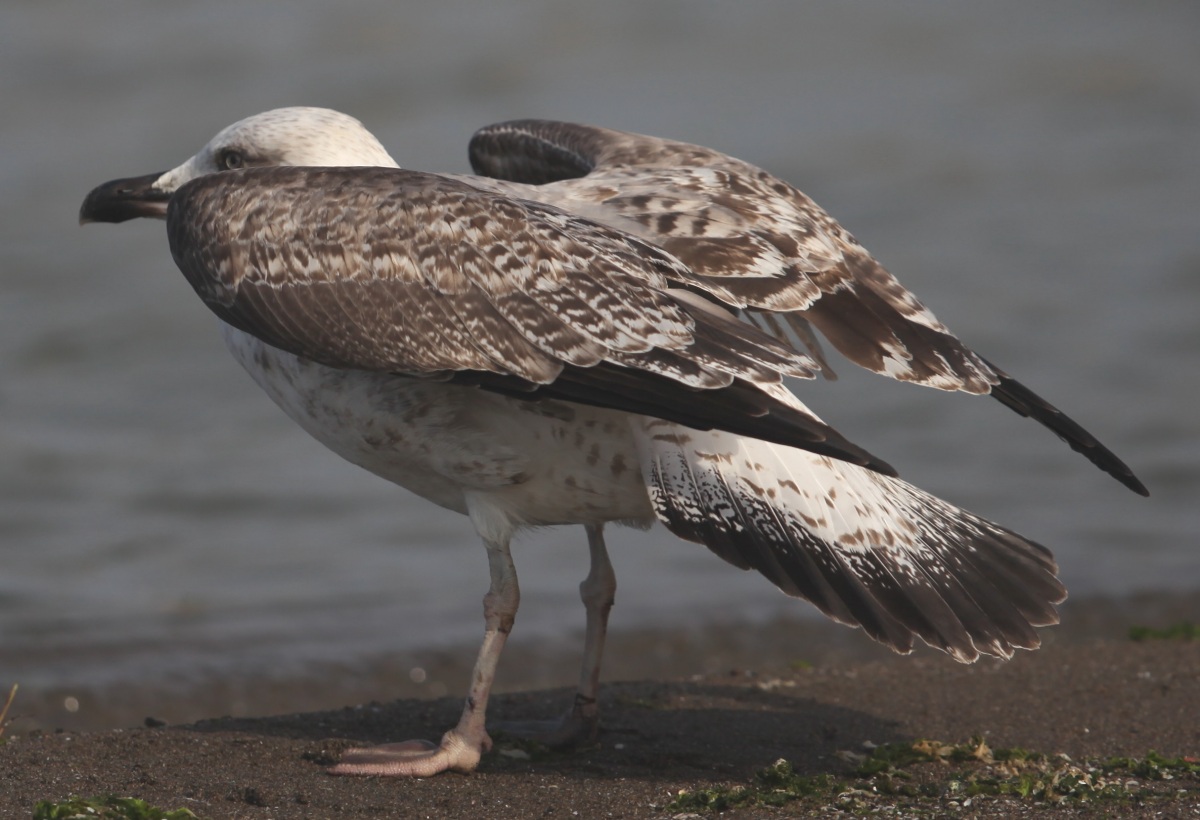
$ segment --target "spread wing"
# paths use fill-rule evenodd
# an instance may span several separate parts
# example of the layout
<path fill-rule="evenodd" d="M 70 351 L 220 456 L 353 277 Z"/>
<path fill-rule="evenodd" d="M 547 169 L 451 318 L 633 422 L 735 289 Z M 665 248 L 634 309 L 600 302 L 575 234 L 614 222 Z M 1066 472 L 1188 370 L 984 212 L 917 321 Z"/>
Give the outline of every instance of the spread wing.
<path fill-rule="evenodd" d="M 1037 420 L 1106 472 L 1141 495 L 1148 493 L 1127 466 L 1088 432 L 1049 403 L 968 348 L 828 214 L 802 192 L 757 167 L 704 147 L 583 125 L 523 119 L 489 126 L 477 132 L 470 143 L 470 162 L 477 173 L 498 180 L 495 190 L 552 204 L 627 231 L 662 247 L 686 266 L 679 283 L 703 292 L 777 337 L 825 364 L 809 323 L 850 360 L 876 373 L 941 389 L 991 395 L 1020 414 Z"/>
<path fill-rule="evenodd" d="M 815 365 L 807 357 L 692 293 L 671 286 L 693 276 L 681 262 L 662 250 L 627 234 L 543 204 L 516 200 L 443 177 L 387 168 L 276 168 L 209 174 L 186 184 L 170 199 L 167 233 L 176 263 L 208 306 L 223 320 L 273 346 L 329 366 L 456 381 L 523 398 L 554 397 L 666 419 L 702 430 L 718 429 L 803 448 L 890 473 L 891 468 L 839 435 L 800 405 L 771 395 L 784 376 L 813 377 Z"/>

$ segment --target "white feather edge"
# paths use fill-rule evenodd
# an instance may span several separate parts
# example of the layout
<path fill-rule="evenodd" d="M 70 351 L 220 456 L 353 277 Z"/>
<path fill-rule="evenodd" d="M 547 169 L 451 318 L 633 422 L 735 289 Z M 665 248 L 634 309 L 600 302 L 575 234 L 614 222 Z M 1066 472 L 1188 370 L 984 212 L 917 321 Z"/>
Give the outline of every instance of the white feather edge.
<path fill-rule="evenodd" d="M 663 524 L 671 525 L 664 511 L 670 508 L 700 525 L 716 526 L 736 538 L 752 527 L 756 537 L 771 537 L 771 528 L 794 528 L 788 549 L 803 549 L 804 540 L 819 539 L 836 557 L 843 571 L 865 581 L 871 569 L 866 553 L 884 553 L 893 578 L 904 576 L 905 586 L 920 585 L 935 591 L 958 583 L 943 556 L 965 551 L 959 530 L 964 527 L 984 535 L 1015 535 L 905 482 L 846 462 L 721 431 L 698 431 L 662 420 L 640 417 L 634 419 L 635 441 L 653 507 Z M 1009 658 L 1016 647 L 1006 640 L 973 638 L 974 652 L 930 643 L 963 662 L 973 662 L 980 653 Z M 854 618 L 827 612 L 836 621 L 857 625 Z M 773 522 L 761 521 L 763 508 L 771 508 Z M 782 385 L 772 392 L 792 396 Z M 805 407 L 792 397 L 799 410 Z"/>

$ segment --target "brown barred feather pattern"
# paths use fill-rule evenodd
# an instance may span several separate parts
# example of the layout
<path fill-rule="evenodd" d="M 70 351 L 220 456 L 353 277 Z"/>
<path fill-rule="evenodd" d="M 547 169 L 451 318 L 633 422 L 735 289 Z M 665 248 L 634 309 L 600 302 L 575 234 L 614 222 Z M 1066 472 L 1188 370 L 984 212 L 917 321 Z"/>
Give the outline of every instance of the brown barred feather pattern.
<path fill-rule="evenodd" d="M 769 315 L 780 339 L 793 334 L 817 362 L 825 361 L 809 329 L 810 322 L 848 359 L 876 373 L 940 389 L 991 395 L 1018 412 L 1037 420 L 1106 472 L 1136 492 L 1146 495 L 1145 487 L 1115 454 L 1057 409 L 971 351 L 825 211 L 795 187 L 750 164 L 708 148 L 585 125 L 536 120 L 517 120 L 481 128 L 470 141 L 469 154 L 475 172 L 500 181 L 498 190 L 547 202 L 629 231 L 664 248 L 688 267 L 682 283 L 704 290 L 750 318 Z"/>
<path fill-rule="evenodd" d="M 278 348 L 330 367 L 456 380 L 519 396 L 560 398 L 738 433 L 831 455 L 890 474 L 893 468 L 843 437 L 802 407 L 781 403 L 755 388 L 786 376 L 812 377 L 816 366 L 808 357 L 753 326 L 683 300 L 668 287 L 687 270 L 672 256 L 629 235 L 539 203 L 511 199 L 439 176 L 388 168 L 262 168 L 200 177 L 176 191 L 168 209 L 168 234 L 174 259 L 196 290 L 222 320 Z M 320 225 L 317 243 L 306 239 L 313 225 Z"/>
<path fill-rule="evenodd" d="M 441 740 L 349 750 L 331 773 L 420 776 L 474 769 L 489 746 L 484 709 L 499 657 L 520 603 L 510 540 L 521 528 L 571 523 L 586 526 L 592 567 L 580 590 L 588 614 L 579 693 L 550 743 L 588 742 L 595 734 L 600 656 L 616 583 L 601 533 L 608 522 L 648 526 L 655 520 L 739 568 L 758 571 L 775 586 L 902 653 L 921 640 L 963 662 L 1038 647 L 1037 627 L 1055 623 L 1065 591 L 1046 547 L 901 481 L 890 467 L 819 420 L 787 387 L 784 377 L 811 378 L 828 368 L 816 332 L 857 365 L 902 381 L 991 396 L 1044 425 L 1132 490 L 1146 490 L 1119 459 L 1062 412 L 966 347 L 834 220 L 796 188 L 747 163 L 699 146 L 574 124 L 526 120 L 488 126 L 470 141 L 470 160 L 480 177 L 403 171 L 357 120 L 327 109 L 291 108 L 258 114 L 224 129 L 201 152 L 169 172 L 99 185 L 83 202 L 81 220 L 117 222 L 140 216 L 165 217 L 172 256 L 197 293 L 220 319 L 229 350 L 265 392 L 297 423 L 340 456 L 445 508 L 469 515 L 488 552 L 491 584 L 485 603 L 485 633 L 461 720 Z"/>

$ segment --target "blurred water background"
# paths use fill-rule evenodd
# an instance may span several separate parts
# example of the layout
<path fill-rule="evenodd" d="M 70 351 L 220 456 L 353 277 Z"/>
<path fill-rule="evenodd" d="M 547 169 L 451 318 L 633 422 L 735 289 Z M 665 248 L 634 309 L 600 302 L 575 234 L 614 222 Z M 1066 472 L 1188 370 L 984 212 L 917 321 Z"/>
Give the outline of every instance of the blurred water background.
<path fill-rule="evenodd" d="M 1200 322 L 1200 6 L 1189 2 L 793 2 L 507 0 L 345 4 L 121 0 L 97 5 L 31 0 L 0 5 L 0 690 L 59 691 L 295 671 L 315 662 L 353 666 L 367 658 L 474 642 L 487 564 L 470 524 L 337 460 L 285 419 L 228 357 L 210 316 L 171 263 L 161 222 L 77 228 L 77 206 L 95 183 L 175 166 L 233 120 L 282 105 L 326 105 L 358 116 L 407 168 L 464 172 L 469 134 L 485 123 L 526 116 L 582 121 L 711 145 L 790 179 L 828 209 L 971 345 L 1076 417 L 1129 463 L 1153 492 L 1149 500 L 1131 495 L 1042 430 L 989 400 L 950 396 L 858 374 L 835 356 L 839 382 L 799 384 L 803 398 L 844 433 L 897 466 L 908 480 L 1053 547 L 1074 601 L 1200 590 Z M 688 629 L 806 617 L 815 611 L 660 529 L 645 533 L 612 529 L 609 539 L 620 582 L 613 629 Z M 527 535 L 514 550 L 525 596 L 514 641 L 567 640 L 582 627 L 576 585 L 587 570 L 583 531 L 563 529 Z"/>

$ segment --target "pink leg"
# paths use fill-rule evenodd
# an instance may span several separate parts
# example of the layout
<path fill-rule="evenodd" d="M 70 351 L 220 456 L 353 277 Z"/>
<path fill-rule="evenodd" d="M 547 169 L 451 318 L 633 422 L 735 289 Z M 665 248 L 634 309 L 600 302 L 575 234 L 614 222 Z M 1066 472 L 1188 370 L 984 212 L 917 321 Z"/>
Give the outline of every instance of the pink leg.
<path fill-rule="evenodd" d="M 580 586 L 580 592 L 586 613 L 585 645 L 578 690 L 571 709 L 558 721 L 510 723 L 503 726 L 506 731 L 531 738 L 550 747 L 569 747 L 594 740 L 598 726 L 598 711 L 597 700 L 600 670 L 607 629 L 608 616 L 613 605 L 616 586 L 615 575 L 605 547 L 602 525 L 587 526 L 590 557 L 590 572 Z"/>
<path fill-rule="evenodd" d="M 486 731 L 485 718 L 487 703 L 500 655 L 515 618 L 520 596 L 515 569 L 506 539 L 503 543 L 486 542 L 491 574 L 491 587 L 484 599 L 485 635 L 472 675 L 472 680 L 462 716 L 454 728 L 445 733 L 439 746 L 423 739 L 347 750 L 340 762 L 328 770 L 330 774 L 428 777 L 449 770 L 469 773 L 476 768 L 483 753 L 491 748 L 492 742 Z"/>

